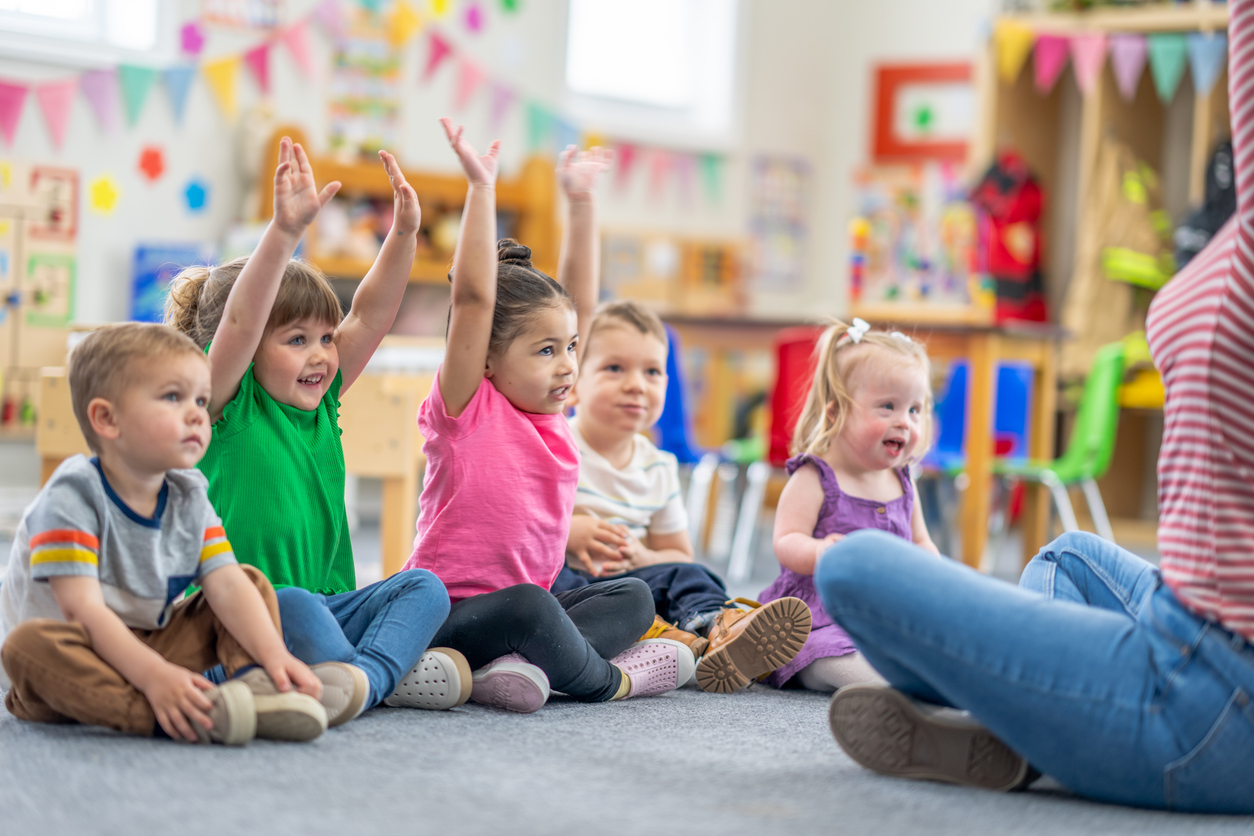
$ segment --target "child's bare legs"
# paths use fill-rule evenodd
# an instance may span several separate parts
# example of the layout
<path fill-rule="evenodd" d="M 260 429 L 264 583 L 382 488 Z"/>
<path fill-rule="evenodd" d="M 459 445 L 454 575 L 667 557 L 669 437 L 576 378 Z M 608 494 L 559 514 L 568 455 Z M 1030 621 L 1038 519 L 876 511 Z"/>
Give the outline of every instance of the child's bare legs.
<path fill-rule="evenodd" d="M 841 656 L 818 659 L 799 671 L 796 676 L 803 688 L 814 691 L 830 693 L 848 685 L 866 683 L 884 683 L 885 681 L 865 659 L 862 654 L 854 652 Z"/>

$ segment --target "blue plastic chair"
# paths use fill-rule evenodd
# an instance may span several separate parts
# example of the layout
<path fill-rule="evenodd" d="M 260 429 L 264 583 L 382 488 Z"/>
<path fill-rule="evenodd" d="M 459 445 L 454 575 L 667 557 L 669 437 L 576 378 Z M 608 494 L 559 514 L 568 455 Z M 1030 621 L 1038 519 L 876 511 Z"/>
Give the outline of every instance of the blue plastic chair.
<path fill-rule="evenodd" d="M 668 344 L 667 372 L 668 382 L 662 413 L 656 425 L 657 443 L 659 448 L 675 455 L 680 464 L 696 464 L 703 455 L 694 448 L 686 399 L 686 394 L 679 356 L 681 349 L 678 337 L 670 325 L 666 325 Z"/>
<path fill-rule="evenodd" d="M 952 363 L 944 392 L 935 404 L 934 417 L 939 429 L 933 445 L 922 461 L 923 468 L 953 476 L 965 469 L 965 415 L 969 366 L 965 361 Z M 1026 457 L 1030 392 L 1033 381 L 1033 369 L 1027 364 L 1007 363 L 998 366 L 994 423 L 994 440 L 1006 448 L 1003 457 L 1015 459 Z"/>

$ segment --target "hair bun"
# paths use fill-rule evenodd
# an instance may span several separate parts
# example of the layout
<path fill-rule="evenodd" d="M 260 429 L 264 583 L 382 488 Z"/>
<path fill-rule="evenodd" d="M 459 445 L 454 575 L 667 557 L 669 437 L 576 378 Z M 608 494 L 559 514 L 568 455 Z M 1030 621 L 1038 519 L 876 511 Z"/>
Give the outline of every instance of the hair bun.
<path fill-rule="evenodd" d="M 529 247 L 522 245 L 514 239 L 506 238 L 498 241 L 498 262 L 502 264 L 515 264 L 532 269 L 531 258 L 531 251 Z"/>

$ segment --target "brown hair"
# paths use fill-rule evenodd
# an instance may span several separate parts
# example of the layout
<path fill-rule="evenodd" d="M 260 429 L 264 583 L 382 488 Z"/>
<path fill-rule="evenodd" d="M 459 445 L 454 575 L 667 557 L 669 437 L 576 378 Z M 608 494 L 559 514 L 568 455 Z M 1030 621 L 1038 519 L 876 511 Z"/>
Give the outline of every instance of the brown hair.
<path fill-rule="evenodd" d="M 868 331 L 856 341 L 844 338 L 852 326 L 835 320 L 824 332 L 817 345 L 814 376 L 794 432 L 792 446 L 794 454 L 822 455 L 842 429 L 852 406 L 851 382 L 864 367 L 889 353 L 897 359 L 918 364 L 929 382 L 927 397 L 920 423 L 921 433 L 913 451 L 914 460 L 919 459 L 932 443 L 932 416 L 933 400 L 930 388 L 930 362 L 922 344 L 898 332 Z"/>
<path fill-rule="evenodd" d="M 584 339 L 584 349 L 585 353 L 589 350 L 593 336 L 601 329 L 616 324 L 624 325 L 635 328 L 642 334 L 654 337 L 664 345 L 668 346 L 667 332 L 661 318 L 654 312 L 631 300 L 618 300 L 603 303 L 595 310 L 589 329 L 589 333 Z"/>
<path fill-rule="evenodd" d="M 167 326 L 154 323 L 123 323 L 103 327 L 91 332 L 70 351 L 68 362 L 68 378 L 74 415 L 89 446 L 95 452 L 99 453 L 99 439 L 92 429 L 87 410 L 92 399 L 103 398 L 113 401 L 139 378 L 139 361 L 157 361 L 180 355 L 193 354 L 208 363 L 204 351 L 187 336 Z"/>
<path fill-rule="evenodd" d="M 230 291 L 247 261 L 247 257 L 240 257 L 214 267 L 196 266 L 185 268 L 171 282 L 165 309 L 165 322 L 192 338 L 202 348 L 212 340 L 220 323 Z M 293 259 L 286 266 L 267 324 L 268 331 L 306 317 L 337 324 L 343 319 L 343 310 L 339 300 L 326 278 L 318 269 L 302 261 Z"/>

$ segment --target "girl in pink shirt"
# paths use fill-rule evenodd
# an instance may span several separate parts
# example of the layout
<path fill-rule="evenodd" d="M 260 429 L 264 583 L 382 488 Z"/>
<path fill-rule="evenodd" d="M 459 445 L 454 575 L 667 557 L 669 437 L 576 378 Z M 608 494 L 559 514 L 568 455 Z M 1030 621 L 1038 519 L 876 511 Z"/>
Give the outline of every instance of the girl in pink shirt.
<path fill-rule="evenodd" d="M 468 178 L 469 188 L 451 274 L 452 293 L 445 362 L 417 417 L 428 461 L 414 551 L 405 568 L 428 568 L 445 583 L 454 604 L 435 642 L 462 651 L 475 671 L 471 700 L 517 711 L 535 711 L 545 703 L 551 687 L 587 702 L 663 693 L 684 684 L 695 669 L 691 651 L 681 643 L 657 639 L 635 643 L 653 622 L 653 597 L 646 584 L 631 578 L 552 596 L 549 590 L 562 566 L 579 471 L 579 452 L 562 413 L 578 372 L 580 334 L 585 332 L 597 299 L 598 261 L 594 183 L 611 159 L 600 148 L 576 155 L 573 145 L 561 155 L 558 172 L 568 208 L 557 282 L 532 267 L 529 249 L 508 238 L 496 243 L 495 186 L 499 141 L 480 157 L 447 118 L 440 120 Z"/>

